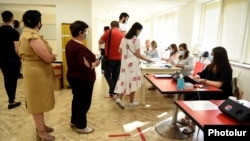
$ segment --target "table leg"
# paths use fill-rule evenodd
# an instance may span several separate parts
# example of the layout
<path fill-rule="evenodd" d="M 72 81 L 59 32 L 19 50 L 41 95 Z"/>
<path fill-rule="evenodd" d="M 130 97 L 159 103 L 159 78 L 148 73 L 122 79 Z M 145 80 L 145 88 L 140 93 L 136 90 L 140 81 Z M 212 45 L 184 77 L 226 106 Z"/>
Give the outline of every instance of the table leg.
<path fill-rule="evenodd" d="M 173 113 L 172 120 L 167 119 L 159 122 L 155 125 L 155 130 L 161 135 L 168 138 L 175 139 L 185 139 L 189 137 L 190 136 L 181 133 L 180 126 L 179 126 L 176 124 L 178 111 L 178 107 L 175 105 L 174 104 Z M 180 95 L 181 94 L 176 94 L 175 93 L 174 98 L 175 101 L 179 99 Z"/>
<path fill-rule="evenodd" d="M 147 80 L 145 79 L 147 78 L 143 77 L 143 80 L 141 88 L 141 93 L 140 91 L 141 95 L 141 105 L 144 106 L 145 104 L 145 96 L 146 90 L 145 92 L 146 86 L 146 84 L 145 84 Z M 142 71 L 142 76 L 143 76 L 147 73 L 145 71 Z"/>

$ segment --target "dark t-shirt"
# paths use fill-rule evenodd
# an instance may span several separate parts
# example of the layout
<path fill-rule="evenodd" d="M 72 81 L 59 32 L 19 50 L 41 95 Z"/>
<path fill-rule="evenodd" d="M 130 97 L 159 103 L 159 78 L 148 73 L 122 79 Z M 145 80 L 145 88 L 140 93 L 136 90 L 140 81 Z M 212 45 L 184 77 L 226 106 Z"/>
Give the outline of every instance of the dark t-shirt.
<path fill-rule="evenodd" d="M 83 58 L 87 58 L 86 59 L 91 66 L 92 62 L 96 61 L 96 57 L 95 56 L 88 48 L 81 44 L 74 41 L 75 40 L 70 40 L 66 45 L 66 57 L 68 70 L 67 71 L 67 77 L 79 79 L 83 81 L 94 82 L 96 79 L 95 69 L 91 69 L 92 65 L 90 68 L 86 66 L 85 66 Z"/>
<path fill-rule="evenodd" d="M 18 55 L 16 53 L 15 48 L 14 41 L 19 41 L 19 34 L 15 29 L 8 25 L 4 25 L 0 27 L 0 60 L 18 60 L 20 59 Z"/>
<path fill-rule="evenodd" d="M 223 89 L 223 94 L 209 94 L 209 98 L 212 99 L 226 99 L 230 96 L 232 96 L 232 69 L 230 68 L 224 68 L 216 74 L 215 74 L 211 71 L 208 70 L 208 67 L 206 67 L 202 72 L 198 73 L 200 76 L 202 78 L 214 81 L 219 81 L 223 82 L 223 84 L 220 88 L 222 91 Z"/>

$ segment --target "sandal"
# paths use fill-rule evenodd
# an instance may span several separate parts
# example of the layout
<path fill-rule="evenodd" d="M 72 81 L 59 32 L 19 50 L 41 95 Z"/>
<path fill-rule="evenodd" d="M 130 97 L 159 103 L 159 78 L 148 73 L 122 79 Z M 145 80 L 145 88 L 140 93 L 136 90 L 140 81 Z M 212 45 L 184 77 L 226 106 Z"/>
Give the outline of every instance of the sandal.
<path fill-rule="evenodd" d="M 185 116 L 184 118 L 182 118 L 179 120 L 177 120 L 177 123 L 188 126 L 191 120 L 186 118 Z"/>
<path fill-rule="evenodd" d="M 54 130 L 55 129 L 46 125 L 45 126 L 45 131 L 49 133 L 49 132 L 53 132 Z"/>
<path fill-rule="evenodd" d="M 184 129 L 182 131 L 183 134 L 189 135 L 193 133 L 194 133 L 195 129 L 195 124 L 190 120 L 189 124 L 187 125 L 189 126 L 184 127 Z"/>

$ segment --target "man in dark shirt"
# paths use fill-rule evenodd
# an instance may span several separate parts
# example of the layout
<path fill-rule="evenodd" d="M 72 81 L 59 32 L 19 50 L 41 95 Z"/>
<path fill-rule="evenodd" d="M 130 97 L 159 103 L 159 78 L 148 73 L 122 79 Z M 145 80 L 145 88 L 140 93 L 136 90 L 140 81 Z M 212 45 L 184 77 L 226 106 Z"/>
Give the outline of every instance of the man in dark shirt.
<path fill-rule="evenodd" d="M 15 102 L 15 100 L 16 90 L 18 77 L 20 73 L 21 62 L 19 57 L 18 54 L 18 47 L 19 33 L 12 27 L 13 25 L 14 17 L 11 11 L 3 11 L 1 15 L 4 23 L 0 28 L 0 66 L 4 79 L 4 84 L 9 100 L 8 99 L 9 102 L 8 109 L 11 109 L 17 107 L 21 105 L 21 102 Z"/>

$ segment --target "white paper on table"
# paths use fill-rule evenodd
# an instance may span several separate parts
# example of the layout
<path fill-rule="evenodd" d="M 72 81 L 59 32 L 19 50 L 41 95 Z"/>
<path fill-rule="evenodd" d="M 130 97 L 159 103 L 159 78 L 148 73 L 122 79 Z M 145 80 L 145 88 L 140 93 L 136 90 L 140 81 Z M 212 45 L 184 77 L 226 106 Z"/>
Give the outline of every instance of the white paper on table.
<path fill-rule="evenodd" d="M 153 76 L 157 78 L 169 78 L 173 76 L 170 74 L 154 74 Z"/>
<path fill-rule="evenodd" d="M 183 101 L 184 103 L 185 104 L 190 108 L 195 111 L 202 110 L 218 110 L 218 105 L 215 104 L 210 101 Z"/>

